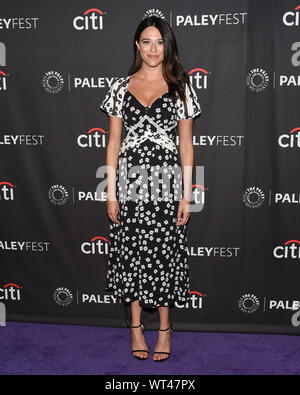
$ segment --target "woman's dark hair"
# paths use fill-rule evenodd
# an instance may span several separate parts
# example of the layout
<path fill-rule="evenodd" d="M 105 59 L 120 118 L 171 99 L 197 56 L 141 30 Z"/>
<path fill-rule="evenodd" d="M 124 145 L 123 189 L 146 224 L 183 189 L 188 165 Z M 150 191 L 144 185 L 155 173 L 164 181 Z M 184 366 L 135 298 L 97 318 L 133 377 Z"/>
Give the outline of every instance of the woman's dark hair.
<path fill-rule="evenodd" d="M 144 18 L 138 26 L 134 36 L 133 44 L 134 56 L 134 60 L 127 74 L 132 75 L 140 69 L 143 60 L 135 43 L 137 40 L 139 43 L 141 34 L 145 28 L 152 26 L 156 27 L 160 32 L 164 43 L 164 59 L 162 63 L 162 71 L 163 77 L 168 85 L 170 97 L 175 101 L 176 99 L 176 92 L 185 104 L 185 83 L 189 83 L 189 78 L 179 61 L 178 49 L 175 36 L 168 22 L 156 16 L 152 16 Z"/>

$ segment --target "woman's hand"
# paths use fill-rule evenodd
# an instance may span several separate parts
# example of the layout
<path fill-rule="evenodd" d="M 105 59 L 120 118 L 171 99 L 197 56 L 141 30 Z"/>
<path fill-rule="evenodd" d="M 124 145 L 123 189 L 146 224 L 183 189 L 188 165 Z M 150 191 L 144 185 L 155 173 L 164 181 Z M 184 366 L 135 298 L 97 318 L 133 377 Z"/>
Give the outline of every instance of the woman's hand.
<path fill-rule="evenodd" d="M 186 224 L 190 216 L 189 205 L 190 207 L 190 201 L 189 201 L 184 198 L 183 197 L 179 204 L 177 215 L 177 220 L 176 225 L 180 226 Z"/>
<path fill-rule="evenodd" d="M 110 219 L 115 223 L 120 224 L 120 222 L 117 218 L 117 217 L 119 210 L 119 202 L 116 200 L 112 201 L 107 199 L 107 213 Z"/>

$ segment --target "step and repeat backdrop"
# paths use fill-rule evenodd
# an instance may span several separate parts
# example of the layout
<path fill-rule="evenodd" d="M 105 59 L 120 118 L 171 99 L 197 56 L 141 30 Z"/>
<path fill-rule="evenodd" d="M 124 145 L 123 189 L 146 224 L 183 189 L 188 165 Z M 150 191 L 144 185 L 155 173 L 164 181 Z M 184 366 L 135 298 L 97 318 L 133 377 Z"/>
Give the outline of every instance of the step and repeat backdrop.
<path fill-rule="evenodd" d="M 202 210 L 191 214 L 187 229 L 191 287 L 191 301 L 170 309 L 174 330 L 300 334 L 300 250 L 299 217 L 300 113 L 299 109 L 300 71 L 300 2 L 288 0 L 166 1 L 26 1 L 1 1 L 0 16 L 0 199 L 1 224 L 0 247 L 0 305 L 6 308 L 6 320 L 124 327 L 130 322 L 130 307 L 104 290 L 109 241 L 109 219 L 106 212 L 106 195 L 95 191 L 106 176 L 100 170 L 104 164 L 109 132 L 109 117 L 98 107 L 115 78 L 126 76 L 133 59 L 133 39 L 136 28 L 145 14 L 154 9 L 167 20 L 175 33 L 182 65 L 188 73 L 201 105 L 202 113 L 194 122 L 193 139 L 196 165 L 203 170 L 203 186 L 193 182 L 193 198 L 202 204 Z M 158 311 L 144 309 L 142 317 L 148 328 L 155 329 L 158 324 Z"/>

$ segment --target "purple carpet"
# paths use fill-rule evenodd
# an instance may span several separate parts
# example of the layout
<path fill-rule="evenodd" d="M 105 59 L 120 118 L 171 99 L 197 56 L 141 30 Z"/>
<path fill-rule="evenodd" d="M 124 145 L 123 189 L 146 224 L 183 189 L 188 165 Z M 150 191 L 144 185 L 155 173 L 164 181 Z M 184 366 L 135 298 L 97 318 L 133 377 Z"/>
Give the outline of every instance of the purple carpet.
<path fill-rule="evenodd" d="M 162 363 L 156 363 L 152 361 L 150 355 L 147 361 L 136 360 L 131 354 L 130 329 L 101 327 L 7 322 L 7 326 L 0 328 L 0 374 L 57 374 L 61 375 L 76 374 L 110 374 L 115 375 L 132 374 L 136 375 L 159 374 L 173 375 L 234 374 L 300 374 L 300 338 L 296 336 L 282 335 L 217 333 L 197 332 L 172 332 L 172 354 L 169 360 Z M 151 353 L 154 348 L 158 332 L 145 330 L 145 336 Z"/>

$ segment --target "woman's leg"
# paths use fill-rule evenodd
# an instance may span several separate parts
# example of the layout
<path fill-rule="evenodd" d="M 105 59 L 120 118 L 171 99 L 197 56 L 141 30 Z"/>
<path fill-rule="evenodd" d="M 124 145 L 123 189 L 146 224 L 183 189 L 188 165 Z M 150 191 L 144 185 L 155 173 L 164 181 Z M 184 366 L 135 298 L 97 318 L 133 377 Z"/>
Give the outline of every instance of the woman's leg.
<path fill-rule="evenodd" d="M 132 349 L 143 349 L 148 350 L 148 348 L 145 342 L 144 337 L 142 331 L 142 327 L 138 327 L 140 328 L 131 328 L 132 342 Z M 131 325 L 134 326 L 138 326 L 141 322 L 141 318 L 142 308 L 139 304 L 139 300 L 137 300 L 131 303 L 131 310 L 132 320 Z M 148 354 L 149 353 L 143 352 L 135 352 L 134 355 L 143 358 L 147 358 Z"/>
<path fill-rule="evenodd" d="M 171 330 L 166 330 L 168 331 L 158 331 L 158 338 L 157 343 L 155 347 L 154 352 L 158 351 L 162 352 L 167 351 L 165 352 L 170 352 L 170 345 L 171 341 L 170 340 Z M 170 327 L 169 314 L 169 307 L 158 307 L 160 320 L 160 329 L 166 329 Z M 168 357 L 168 354 L 154 354 L 153 356 L 153 360 L 159 360 L 164 359 Z"/>

